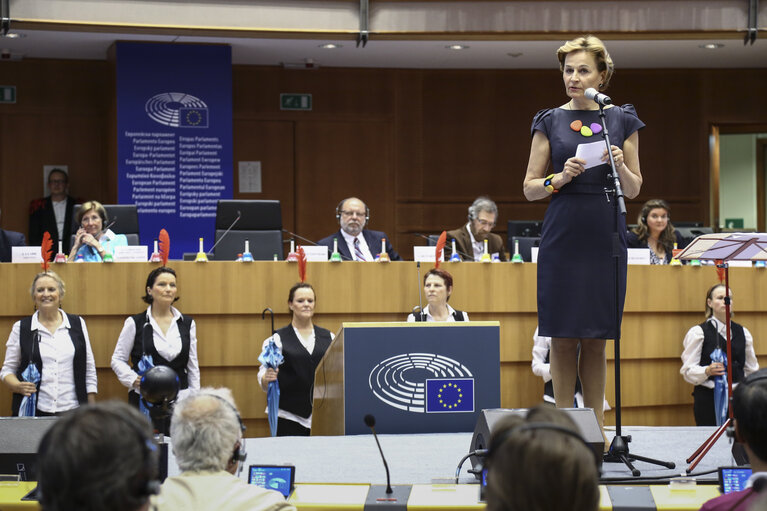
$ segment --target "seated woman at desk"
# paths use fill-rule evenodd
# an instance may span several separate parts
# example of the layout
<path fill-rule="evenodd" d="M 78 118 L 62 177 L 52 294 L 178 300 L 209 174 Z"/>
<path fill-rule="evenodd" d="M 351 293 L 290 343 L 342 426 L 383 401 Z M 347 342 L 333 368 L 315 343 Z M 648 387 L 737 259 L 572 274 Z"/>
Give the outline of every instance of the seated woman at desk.
<path fill-rule="evenodd" d="M 433 268 L 427 272 L 424 278 L 424 291 L 428 304 L 423 310 L 417 313 L 412 313 L 408 315 L 407 322 L 442 322 L 469 321 L 468 313 L 455 310 L 447 303 L 453 290 L 453 277 L 446 271 L 441 269 Z"/>
<path fill-rule="evenodd" d="M 712 352 L 718 347 L 726 355 L 726 316 L 725 299 L 726 289 L 723 284 L 717 284 L 710 288 L 706 296 L 706 321 L 689 329 L 683 341 L 684 350 L 681 356 L 683 364 L 680 372 L 686 381 L 696 386 L 693 391 L 695 420 L 697 426 L 717 426 L 714 401 L 714 377 L 726 375 L 727 365 L 721 362 L 712 361 Z M 732 380 L 734 384 L 759 369 L 754 349 L 753 338 L 748 329 L 731 320 Z M 732 311 L 732 290 L 730 290 L 731 306 Z"/>
<path fill-rule="evenodd" d="M 661 199 L 653 199 L 645 202 L 637 220 L 637 227 L 630 231 L 627 236 L 627 248 L 650 248 L 650 264 L 670 264 L 672 257 L 672 251 L 676 242 L 678 248 L 684 248 L 684 241 L 681 235 L 674 228 L 670 221 L 670 207 L 667 202 Z"/>
<path fill-rule="evenodd" d="M 278 380 L 280 390 L 280 398 L 278 416 L 277 436 L 309 436 L 311 429 L 313 399 L 312 392 L 315 370 L 334 337 L 330 331 L 313 324 L 312 319 L 314 314 L 316 299 L 313 287 L 309 283 L 301 282 L 294 285 L 289 292 L 288 303 L 292 318 L 290 324 L 278 330 L 263 342 L 264 349 L 272 339 L 283 354 L 284 360 L 278 369 L 267 368 L 264 364 L 259 368 L 258 380 L 263 390 L 267 392 L 269 382 Z"/>
<path fill-rule="evenodd" d="M 80 255 L 85 262 L 101 262 L 107 252 L 112 253 L 115 246 L 124 246 L 128 244 L 125 235 L 117 235 L 107 227 L 108 223 L 108 217 L 105 209 L 102 204 L 97 201 L 88 201 L 81 206 L 76 216 L 76 220 L 80 227 L 75 235 L 74 242 L 68 260 L 75 261 Z"/>
<path fill-rule="evenodd" d="M 52 271 L 35 275 L 30 291 L 37 312 L 14 323 L 6 345 L 5 361 L 0 372 L 0 379 L 14 392 L 12 404 L 13 415 L 18 416 L 22 399 L 36 394 L 35 416 L 59 415 L 81 405 L 94 402 L 97 391 L 97 373 L 88 333 L 85 322 L 81 317 L 66 313 L 60 308 L 65 292 L 65 285 L 61 278 Z M 37 382 L 25 381 L 24 374 L 30 363 L 37 367 L 39 378 Z"/>

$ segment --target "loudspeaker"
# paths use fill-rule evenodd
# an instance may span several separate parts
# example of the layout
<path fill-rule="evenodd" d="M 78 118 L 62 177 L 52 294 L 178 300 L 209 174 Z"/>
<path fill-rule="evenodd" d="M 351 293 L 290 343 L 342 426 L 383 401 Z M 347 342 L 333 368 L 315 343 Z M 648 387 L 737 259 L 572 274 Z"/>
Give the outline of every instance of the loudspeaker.
<path fill-rule="evenodd" d="M 604 449 L 604 438 L 593 410 L 589 408 L 565 408 L 560 410 L 566 413 L 575 423 L 582 437 L 594 452 L 600 468 Z M 484 409 L 480 412 L 471 441 L 470 452 L 480 449 L 489 449 L 492 433 L 497 423 L 503 418 L 509 416 L 518 416 L 523 417 L 527 416 L 528 409 Z M 476 469 L 482 462 L 475 456 L 470 457 L 472 468 Z"/>
<path fill-rule="evenodd" d="M 29 481 L 36 480 L 37 451 L 42 438 L 58 418 L 54 417 L 1 417 L 0 422 L 0 474 L 19 474 L 22 480 Z"/>

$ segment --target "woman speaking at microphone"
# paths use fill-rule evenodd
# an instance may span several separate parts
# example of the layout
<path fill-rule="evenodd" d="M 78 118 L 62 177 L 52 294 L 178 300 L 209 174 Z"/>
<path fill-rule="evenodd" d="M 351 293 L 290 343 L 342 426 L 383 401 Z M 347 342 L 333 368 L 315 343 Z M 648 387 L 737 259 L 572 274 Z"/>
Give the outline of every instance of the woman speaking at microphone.
<path fill-rule="evenodd" d="M 462 311 L 458 311 L 454 309 L 447 303 L 453 290 L 453 279 L 450 273 L 442 269 L 434 268 L 427 272 L 424 278 L 424 291 L 428 304 L 421 312 L 408 314 L 407 322 L 442 322 L 469 321 L 468 313 Z"/>
<path fill-rule="evenodd" d="M 578 373 L 582 383 L 585 406 L 593 409 L 602 426 L 606 366 L 605 339 L 616 337 L 625 298 L 627 253 L 625 219 L 618 211 L 607 150 L 603 137 L 597 103 L 585 94 L 588 89 L 604 92 L 613 74 L 613 62 L 601 40 L 593 36 L 585 36 L 567 42 L 556 51 L 567 101 L 558 107 L 540 110 L 533 119 L 531 151 L 523 187 L 527 200 L 551 199 L 543 223 L 537 270 L 538 278 L 537 290 L 539 334 L 552 338 L 551 369 L 556 407 L 571 407 Z M 638 130 L 644 126 L 631 105 L 612 107 L 608 105 L 604 111 L 611 141 L 611 151 L 625 196 L 632 199 L 639 194 L 642 182 L 638 154 Z M 602 155 L 588 162 L 575 154 L 580 146 Z M 616 257 L 618 262 L 616 283 L 615 278 Z"/>
<path fill-rule="evenodd" d="M 80 256 L 84 262 L 101 262 L 106 254 L 113 252 L 114 247 L 128 245 L 126 235 L 118 235 L 106 227 L 108 223 L 108 217 L 105 209 L 102 204 L 97 201 L 88 201 L 81 206 L 76 216 L 76 220 L 80 227 L 76 233 L 74 243 L 67 260 L 74 261 Z"/>

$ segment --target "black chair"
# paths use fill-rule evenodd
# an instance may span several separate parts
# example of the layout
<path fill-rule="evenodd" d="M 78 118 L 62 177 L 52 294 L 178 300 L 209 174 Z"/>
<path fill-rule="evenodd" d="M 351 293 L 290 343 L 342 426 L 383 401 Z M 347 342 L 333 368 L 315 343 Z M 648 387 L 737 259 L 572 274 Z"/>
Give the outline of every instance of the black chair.
<path fill-rule="evenodd" d="M 539 237 L 529 237 L 515 236 L 510 238 L 508 244 L 509 254 L 513 256 L 515 242 L 519 242 L 519 253 L 525 262 L 532 262 L 531 248 L 539 246 L 541 238 Z"/>
<path fill-rule="evenodd" d="M 106 228 L 111 223 L 110 229 L 117 234 L 122 234 L 126 236 L 128 245 L 140 246 L 139 224 L 136 204 L 102 204 L 107 214 L 107 224 L 102 227 Z M 80 226 L 76 220 L 77 214 L 82 205 L 74 205 L 72 232 L 76 233 Z M 75 234 L 71 239 L 71 243 L 74 244 Z"/>
<path fill-rule="evenodd" d="M 432 246 L 436 247 L 440 235 L 428 235 L 427 238 L 427 246 Z"/>
<path fill-rule="evenodd" d="M 699 236 L 706 234 L 711 234 L 715 231 L 710 227 L 678 227 L 675 223 L 674 227 L 676 231 L 680 234 L 684 242 L 683 246 L 687 246 L 692 240 Z"/>
<path fill-rule="evenodd" d="M 217 206 L 215 240 L 217 244 L 214 251 L 215 260 L 235 260 L 238 254 L 244 252 L 245 240 L 249 241 L 250 250 L 255 260 L 272 260 L 276 253 L 279 260 L 283 258 L 282 226 L 280 200 L 219 200 Z M 231 225 L 231 231 L 227 232 Z"/>
<path fill-rule="evenodd" d="M 515 236 L 520 237 L 537 237 L 541 235 L 542 221 L 514 220 L 508 220 L 507 227 L 507 239 L 510 239 Z"/>

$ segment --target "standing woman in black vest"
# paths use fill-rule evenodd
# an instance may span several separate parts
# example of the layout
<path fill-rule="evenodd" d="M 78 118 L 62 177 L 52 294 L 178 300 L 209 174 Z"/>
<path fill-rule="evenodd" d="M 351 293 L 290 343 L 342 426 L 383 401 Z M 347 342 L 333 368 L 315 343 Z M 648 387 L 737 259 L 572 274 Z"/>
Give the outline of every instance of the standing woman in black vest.
<path fill-rule="evenodd" d="M 706 321 L 691 328 L 687 333 L 683 342 L 684 350 L 681 357 L 683 362 L 680 372 L 686 381 L 696 386 L 693 391 L 695 420 L 697 426 L 716 426 L 714 403 L 714 377 L 726 374 L 727 365 L 711 361 L 711 352 L 718 347 L 726 354 L 726 310 L 725 305 L 726 287 L 720 283 L 710 288 L 706 297 Z M 732 381 L 737 384 L 745 377 L 759 369 L 753 345 L 753 338 L 748 329 L 731 320 L 732 352 Z M 730 290 L 731 306 L 732 311 L 732 290 Z"/>
<path fill-rule="evenodd" d="M 65 294 L 65 284 L 56 273 L 49 271 L 36 275 L 31 286 L 31 295 L 37 310 L 32 316 L 26 317 L 14 324 L 6 345 L 6 352 L 0 378 L 14 393 L 12 404 L 14 417 L 18 415 L 22 398 L 37 393 L 36 416 L 58 415 L 75 408 L 82 404 L 93 403 L 97 392 L 97 377 L 94 359 L 85 322 L 81 317 L 66 313 L 61 308 L 61 302 Z M 21 374 L 31 362 L 36 366 L 42 378 L 37 384 L 23 381 Z"/>
<path fill-rule="evenodd" d="M 272 338 L 284 357 L 284 361 L 278 369 L 267 369 L 264 364 L 259 368 L 258 379 L 263 391 L 267 391 L 269 382 L 276 380 L 279 382 L 280 396 L 278 418 L 277 436 L 306 436 L 310 434 L 312 410 L 312 397 L 315 370 L 334 337 L 329 330 L 314 325 L 312 321 L 315 309 L 315 291 L 309 283 L 301 282 L 296 284 L 290 289 L 288 303 L 292 316 L 290 324 L 276 331 L 274 335 L 264 341 L 264 349 Z"/>
<path fill-rule="evenodd" d="M 189 393 L 200 389 L 200 377 L 197 353 L 196 325 L 192 317 L 183 315 L 172 304 L 178 299 L 175 270 L 163 265 L 150 272 L 146 281 L 145 294 L 142 298 L 149 306 L 146 311 L 127 318 L 118 339 L 111 361 L 111 366 L 121 383 L 130 389 L 129 402 L 135 406 L 139 407 L 141 377 L 138 372 L 138 363 L 144 354 L 152 356 L 154 366 L 169 366 L 179 375 L 180 383 L 179 401 Z"/>

